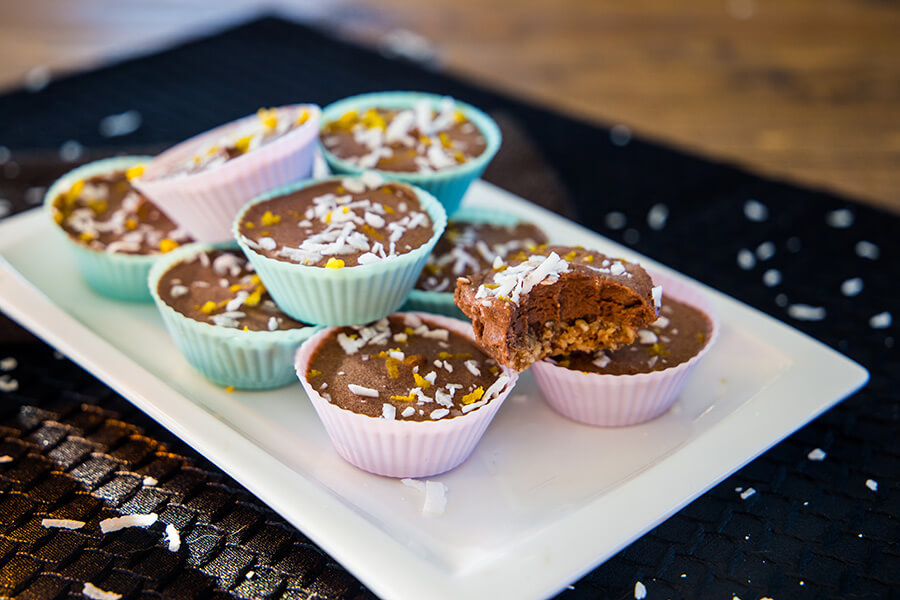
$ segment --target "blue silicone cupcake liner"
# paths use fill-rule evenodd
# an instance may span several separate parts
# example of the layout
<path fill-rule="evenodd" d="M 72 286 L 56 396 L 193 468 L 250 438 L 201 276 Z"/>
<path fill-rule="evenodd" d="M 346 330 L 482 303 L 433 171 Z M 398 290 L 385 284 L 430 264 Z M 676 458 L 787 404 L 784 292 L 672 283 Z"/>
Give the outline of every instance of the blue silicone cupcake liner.
<path fill-rule="evenodd" d="M 193 367 L 211 382 L 222 387 L 233 386 L 238 389 L 259 390 L 279 388 L 297 381 L 293 365 L 294 355 L 300 344 L 320 328 L 313 326 L 296 329 L 272 331 L 251 331 L 222 327 L 192 319 L 178 312 L 162 300 L 158 293 L 157 287 L 163 274 L 176 264 L 202 252 L 219 249 L 238 249 L 234 241 L 217 244 L 188 244 L 167 254 L 150 269 L 147 284 L 168 332 L 181 353 Z"/>
<path fill-rule="evenodd" d="M 394 312 L 403 304 L 424 266 L 428 255 L 446 227 L 446 215 L 441 204 L 428 192 L 412 187 L 423 207 L 433 222 L 434 233 L 426 243 L 412 251 L 369 264 L 333 269 L 302 265 L 270 258 L 257 253 L 244 241 L 238 230 L 238 224 L 250 206 L 326 181 L 340 181 L 345 177 L 333 177 L 289 185 L 256 198 L 240 211 L 234 223 L 233 232 L 242 249 L 252 263 L 271 296 L 283 311 L 297 320 L 322 325 L 358 325 L 374 321 Z"/>
<path fill-rule="evenodd" d="M 405 182 L 424 189 L 436 197 L 444 207 L 447 214 L 452 216 L 459 207 L 463 197 L 470 184 L 481 175 L 498 150 L 502 140 L 499 127 L 488 115 L 473 106 L 459 101 L 455 101 L 458 109 L 480 130 L 487 144 L 485 151 L 479 156 L 460 165 L 431 173 L 415 173 L 375 170 L 388 179 Z M 336 120 L 347 111 L 359 111 L 371 108 L 400 109 L 410 108 L 423 99 L 429 99 L 435 108 L 444 96 L 417 92 L 397 92 L 370 93 L 345 98 L 323 108 L 322 125 Z M 367 170 L 337 157 L 329 151 L 320 140 L 319 144 L 323 155 L 332 173 L 358 175 Z"/>
<path fill-rule="evenodd" d="M 439 292 L 422 290 L 413 288 L 400 311 L 417 311 L 443 315 L 463 320 L 469 320 L 467 316 L 456 306 L 452 289 L 447 292 Z M 513 226 L 524 220 L 516 215 L 497 210 L 475 206 L 462 206 L 449 221 L 461 221 L 477 223 L 487 223 L 506 226 Z"/>
<path fill-rule="evenodd" d="M 95 250 L 75 240 L 54 222 L 52 229 L 62 236 L 70 249 L 81 274 L 91 288 L 101 295 L 117 300 L 147 302 L 152 300 L 147 284 L 147 276 L 151 267 L 160 255 L 141 255 L 107 252 Z M 53 203 L 58 196 L 71 188 L 76 181 L 105 173 L 124 170 L 143 162 L 149 161 L 153 157 L 145 156 L 126 156 L 99 160 L 86 164 L 67 173 L 54 182 L 45 194 L 43 207 L 49 219 L 53 221 Z"/>

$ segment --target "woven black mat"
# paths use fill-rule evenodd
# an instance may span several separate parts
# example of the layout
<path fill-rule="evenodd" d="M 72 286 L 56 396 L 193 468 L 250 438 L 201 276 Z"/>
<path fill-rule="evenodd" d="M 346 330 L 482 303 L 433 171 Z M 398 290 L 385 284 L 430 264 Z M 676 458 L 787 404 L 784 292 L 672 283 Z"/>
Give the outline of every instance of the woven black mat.
<path fill-rule="evenodd" d="M 553 114 L 415 65 L 342 43 L 314 30 L 275 19 L 266 19 L 175 49 L 51 83 L 46 89 L 0 96 L 0 213 L 27 209 L 56 174 L 85 159 L 123 149 L 156 149 L 260 107 L 302 100 L 324 104 L 345 95 L 378 89 L 418 89 L 450 94 L 489 110 L 503 125 L 506 143 L 487 178 L 788 322 L 854 358 L 869 369 L 873 378 L 866 388 L 772 449 L 562 593 L 560 598 L 632 598 L 639 580 L 650 598 L 895 598 L 900 588 L 900 487 L 898 483 L 900 404 L 896 323 L 900 218 L 821 192 L 762 179 L 734 168 L 633 139 L 621 125 L 610 131 Z M 0 595 L 21 598 L 79 597 L 85 580 L 129 598 L 352 598 L 372 596 L 352 576 L 228 477 L 86 373 L 5 320 L 0 323 L 0 409 L 0 455 L 13 459 L 0 465 Z M 182 550 L 172 554 L 160 543 L 162 526 L 101 535 L 96 523 L 107 516 L 153 510 L 182 531 Z M 47 516 L 88 521 L 81 531 L 47 530 L 39 522 Z M 752 487 L 758 492 L 742 501 L 736 489 Z M 827 453 L 821 462 L 807 458 L 815 447 Z M 134 124 L 136 113 L 141 123 L 132 133 L 110 137 Z M 136 110 L 117 124 L 103 118 Z"/>

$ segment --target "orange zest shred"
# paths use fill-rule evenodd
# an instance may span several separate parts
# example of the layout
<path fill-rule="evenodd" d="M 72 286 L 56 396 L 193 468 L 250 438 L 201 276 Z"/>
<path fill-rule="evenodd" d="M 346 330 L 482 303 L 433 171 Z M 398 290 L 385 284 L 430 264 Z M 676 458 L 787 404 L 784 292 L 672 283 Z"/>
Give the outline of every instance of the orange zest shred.
<path fill-rule="evenodd" d="M 471 404 L 480 400 L 484 395 L 484 388 L 480 386 L 468 394 L 464 395 L 461 400 L 463 404 Z"/>

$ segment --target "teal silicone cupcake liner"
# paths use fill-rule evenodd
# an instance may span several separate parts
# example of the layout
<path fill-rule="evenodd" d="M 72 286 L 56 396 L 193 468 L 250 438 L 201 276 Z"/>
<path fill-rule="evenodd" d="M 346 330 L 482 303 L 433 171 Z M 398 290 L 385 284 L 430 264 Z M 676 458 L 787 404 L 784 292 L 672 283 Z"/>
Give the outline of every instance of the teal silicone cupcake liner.
<path fill-rule="evenodd" d="M 275 197 L 287 194 L 324 181 L 343 180 L 342 176 L 289 185 L 256 198 L 241 210 L 234 223 L 233 232 L 242 249 L 254 266 L 268 292 L 283 311 L 297 320 L 320 325 L 358 325 L 377 320 L 394 312 L 401 306 L 414 286 L 431 250 L 446 227 L 446 215 L 440 203 L 429 192 L 413 187 L 421 204 L 433 222 L 434 234 L 424 245 L 411 251 L 370 264 L 333 269 L 303 265 L 269 258 L 258 253 L 248 246 L 238 231 L 238 224 L 250 207 Z"/>
<path fill-rule="evenodd" d="M 219 249 L 238 249 L 235 241 L 217 244 L 188 244 L 167 254 L 150 269 L 147 284 L 168 332 L 185 359 L 210 382 L 223 387 L 233 386 L 237 389 L 262 390 L 282 387 L 296 382 L 293 364 L 294 355 L 300 344 L 320 328 L 313 326 L 296 329 L 272 331 L 245 331 L 238 329 L 221 327 L 192 319 L 178 312 L 160 298 L 157 289 L 161 276 L 175 264 L 201 252 Z"/>
<path fill-rule="evenodd" d="M 457 307 L 454 301 L 453 290 L 446 292 L 427 291 L 413 288 L 401 309 L 405 312 L 414 311 L 445 315 L 457 319 L 468 320 L 467 316 Z M 487 223 L 506 226 L 513 226 L 524 219 L 515 215 L 497 210 L 475 206 L 462 206 L 449 221 L 462 221 L 478 223 Z"/>
<path fill-rule="evenodd" d="M 502 137 L 498 126 L 488 115 L 473 106 L 459 101 L 455 101 L 458 109 L 479 129 L 486 141 L 486 149 L 481 155 L 460 165 L 431 173 L 413 173 L 375 170 L 386 178 L 411 184 L 423 189 L 435 196 L 444 207 L 447 214 L 452 216 L 459 207 L 463 197 L 470 184 L 481 175 L 500 147 Z M 359 111 L 371 108 L 401 109 L 410 108 L 422 99 L 429 99 L 435 108 L 444 96 L 417 92 L 398 92 L 369 93 L 345 98 L 323 108 L 322 125 L 332 122 L 348 111 Z M 337 157 L 325 148 L 320 139 L 320 149 L 332 173 L 358 175 L 367 170 Z"/>
<path fill-rule="evenodd" d="M 147 284 L 148 271 L 160 255 L 139 255 L 98 251 L 76 241 L 54 222 L 52 229 L 64 238 L 74 257 L 78 270 L 91 288 L 101 295 L 117 300 L 143 302 L 148 302 L 152 300 Z M 43 207 L 49 219 L 53 221 L 53 201 L 62 193 L 70 189 L 76 181 L 105 173 L 127 169 L 137 164 L 151 160 L 150 156 L 128 156 L 104 159 L 88 163 L 65 174 L 52 184 L 45 195 Z"/>

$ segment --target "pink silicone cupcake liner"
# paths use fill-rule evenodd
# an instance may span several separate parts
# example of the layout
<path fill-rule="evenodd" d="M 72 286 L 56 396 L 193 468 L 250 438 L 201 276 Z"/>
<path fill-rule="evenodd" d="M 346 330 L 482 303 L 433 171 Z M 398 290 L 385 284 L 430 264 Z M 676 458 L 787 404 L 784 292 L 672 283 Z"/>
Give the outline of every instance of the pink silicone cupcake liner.
<path fill-rule="evenodd" d="M 309 111 L 310 116 L 307 122 L 266 145 L 207 170 L 184 175 L 165 176 L 172 169 L 246 126 L 258 117 L 251 115 L 200 134 L 173 147 L 159 155 L 146 165 L 143 176 L 133 182 L 138 189 L 150 198 L 179 226 L 191 234 L 199 242 L 223 242 L 231 239 L 231 227 L 235 216 L 241 207 L 255 197 L 278 187 L 310 177 L 312 173 L 321 111 L 316 105 L 293 105 L 278 108 L 279 111 L 303 108 Z"/>
<path fill-rule="evenodd" d="M 492 401 L 467 414 L 450 419 L 421 422 L 379 419 L 359 414 L 341 408 L 327 401 L 309 384 L 306 375 L 311 357 L 320 344 L 335 328 L 328 328 L 312 336 L 298 350 L 295 362 L 296 372 L 339 455 L 354 466 L 375 474 L 398 478 L 431 476 L 451 470 L 467 460 L 493 418 L 516 383 L 519 374 L 504 368 L 502 372 L 511 377 L 504 388 Z M 414 312 L 425 322 L 440 326 L 474 341 L 473 329 L 469 323 L 442 316 Z"/>
<path fill-rule="evenodd" d="M 651 273 L 654 283 L 663 287 L 663 295 L 691 305 L 706 314 L 711 321 L 712 329 L 709 341 L 698 354 L 685 362 L 665 370 L 631 375 L 611 375 L 581 372 L 558 366 L 548 361 L 535 362 L 530 368 L 547 403 L 558 413 L 572 420 L 589 425 L 611 427 L 634 425 L 656 418 L 669 409 L 682 391 L 695 367 L 716 341 L 720 327 L 716 312 L 707 297 L 692 284 L 657 273 Z"/>

